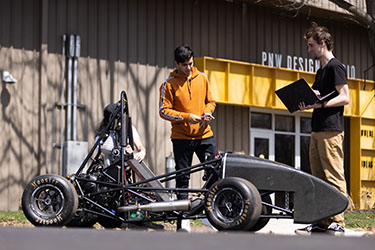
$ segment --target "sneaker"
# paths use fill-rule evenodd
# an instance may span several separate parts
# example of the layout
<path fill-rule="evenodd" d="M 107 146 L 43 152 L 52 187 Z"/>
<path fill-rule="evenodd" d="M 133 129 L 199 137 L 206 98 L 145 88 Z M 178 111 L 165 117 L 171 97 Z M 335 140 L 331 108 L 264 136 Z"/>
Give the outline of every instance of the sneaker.
<path fill-rule="evenodd" d="M 319 225 L 320 224 L 315 223 L 313 224 L 311 224 L 304 228 L 300 229 L 296 229 L 295 232 L 296 234 L 301 235 L 311 235 L 313 233 L 323 233 L 327 231 L 328 230 L 324 228 Z"/>
<path fill-rule="evenodd" d="M 345 228 L 336 223 L 332 223 L 328 228 L 327 231 L 328 233 L 336 236 L 343 236 L 345 233 Z"/>

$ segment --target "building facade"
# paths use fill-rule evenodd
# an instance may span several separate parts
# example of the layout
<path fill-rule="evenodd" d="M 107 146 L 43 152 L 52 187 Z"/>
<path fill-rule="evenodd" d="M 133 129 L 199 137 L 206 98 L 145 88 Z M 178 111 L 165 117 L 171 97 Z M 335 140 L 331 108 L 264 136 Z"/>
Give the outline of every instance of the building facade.
<path fill-rule="evenodd" d="M 2 82 L 0 120 L 0 155 L 0 210 L 18 210 L 23 188 L 35 175 L 50 173 L 60 173 L 62 154 L 61 146 L 67 139 L 67 110 L 69 70 L 69 61 L 76 62 L 77 82 L 74 93 L 78 106 L 74 128 L 76 132 L 70 139 L 78 141 L 88 141 L 88 146 L 93 144 L 95 131 L 102 117 L 102 110 L 109 103 L 119 100 L 121 90 L 126 90 L 129 100 L 130 113 L 147 149 L 146 162 L 157 175 L 165 172 L 165 158 L 171 155 L 170 124 L 159 118 L 158 109 L 159 87 L 174 67 L 173 52 L 175 47 L 184 43 L 190 44 L 194 50 L 196 57 L 229 60 L 234 64 L 249 63 L 264 67 L 267 72 L 271 68 L 302 72 L 311 78 L 318 66 L 315 61 L 310 60 L 303 37 L 304 32 L 312 21 L 328 27 L 335 38 L 334 55 L 346 65 L 350 79 L 367 79 L 367 89 L 373 88 L 374 69 L 367 70 L 373 65 L 366 29 L 354 22 L 352 17 L 326 1 L 314 1 L 315 5 L 293 10 L 281 9 L 270 1 L 180 0 L 5 0 L 0 2 L 0 70 L 9 72 L 18 82 L 14 83 Z M 221 100 L 215 113 L 216 119 L 213 126 L 219 150 L 268 157 L 308 171 L 306 151 L 309 134 L 308 125 L 310 113 L 289 114 L 277 105 L 267 105 L 272 96 L 258 87 L 270 80 L 268 75 L 256 85 L 258 91 L 253 91 L 251 102 L 236 102 Z M 71 55 L 63 44 L 63 35 L 70 37 L 71 33 L 80 37 L 80 56 Z M 361 166 L 351 163 L 350 158 L 346 158 L 347 171 Z M 351 118 L 346 117 L 348 135 L 353 127 Z M 365 10 L 364 0 L 350 1 Z M 362 153 L 372 156 L 373 144 Z M 346 156 L 352 151 L 348 141 L 345 148 Z M 199 185 L 200 177 L 193 180 L 193 185 Z M 213 70 L 202 66 L 201 71 Z M 375 176 L 368 179 L 372 185 Z M 362 117 L 354 112 L 353 116 Z M 241 70 L 237 75 L 244 75 Z M 370 130 L 372 122 L 369 118 Z"/>

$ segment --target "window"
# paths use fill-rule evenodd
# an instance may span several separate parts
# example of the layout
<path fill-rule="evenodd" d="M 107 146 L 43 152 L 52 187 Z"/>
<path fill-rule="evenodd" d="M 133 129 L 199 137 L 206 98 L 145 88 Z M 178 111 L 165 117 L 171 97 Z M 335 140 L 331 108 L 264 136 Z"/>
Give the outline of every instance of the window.
<path fill-rule="evenodd" d="M 305 133 L 310 134 L 311 132 L 311 118 L 301 117 L 300 120 L 300 127 L 301 133 Z"/>
<path fill-rule="evenodd" d="M 258 136 L 251 136 L 251 147 L 250 151 L 252 155 L 264 157 L 287 165 L 299 169 L 311 174 L 309 158 L 309 148 L 311 128 L 311 117 L 306 116 L 306 114 L 298 113 L 291 115 L 285 112 L 272 111 L 269 113 L 263 113 L 263 110 L 259 109 L 254 112 L 251 111 L 251 129 L 250 134 L 255 134 Z"/>
<path fill-rule="evenodd" d="M 272 129 L 272 114 L 269 114 L 252 112 L 251 115 L 251 127 L 256 128 L 268 129 Z"/>
<path fill-rule="evenodd" d="M 300 153 L 301 157 L 300 168 L 303 171 L 311 174 L 310 164 L 309 157 L 309 152 L 310 136 L 305 135 L 301 135 L 300 138 Z M 300 126 L 301 134 L 310 134 L 311 132 L 311 118 L 304 117 L 300 117 Z"/>
<path fill-rule="evenodd" d="M 275 129 L 276 131 L 295 132 L 295 119 L 293 116 L 279 115 L 275 115 Z"/>
<path fill-rule="evenodd" d="M 308 136 L 301 136 L 300 138 L 301 142 L 300 143 L 301 161 L 301 165 L 300 169 L 303 171 L 311 174 L 310 164 L 309 159 L 309 149 L 310 137 Z"/>
<path fill-rule="evenodd" d="M 254 145 L 256 145 L 254 152 L 254 154 L 255 156 L 267 159 L 269 159 L 269 140 L 265 138 L 255 138 Z"/>
<path fill-rule="evenodd" d="M 295 136 L 293 135 L 279 134 L 275 134 L 275 160 L 282 163 L 295 167 Z"/>

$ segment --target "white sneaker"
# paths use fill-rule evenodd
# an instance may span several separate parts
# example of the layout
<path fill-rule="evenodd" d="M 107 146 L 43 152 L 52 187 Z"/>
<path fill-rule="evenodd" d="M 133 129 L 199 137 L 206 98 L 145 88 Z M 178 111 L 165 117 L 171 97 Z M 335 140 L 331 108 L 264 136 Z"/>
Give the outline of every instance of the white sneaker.
<path fill-rule="evenodd" d="M 342 236 L 345 235 L 345 228 L 341 226 L 337 223 L 332 223 L 328 228 L 327 232 L 330 234 L 338 236 Z"/>
<path fill-rule="evenodd" d="M 182 220 L 181 223 L 181 230 L 185 230 L 187 232 L 191 232 L 191 228 L 190 221 L 189 219 L 184 219 L 186 220 Z"/>

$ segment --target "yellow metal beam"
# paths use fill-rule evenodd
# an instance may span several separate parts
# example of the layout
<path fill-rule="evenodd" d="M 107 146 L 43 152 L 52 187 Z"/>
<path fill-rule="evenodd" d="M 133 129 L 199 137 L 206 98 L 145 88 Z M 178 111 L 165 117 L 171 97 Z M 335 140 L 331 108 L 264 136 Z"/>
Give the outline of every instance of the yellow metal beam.
<path fill-rule="evenodd" d="M 252 106 L 276 109 L 287 110 L 275 94 L 275 90 L 285 86 L 296 80 L 303 78 L 310 84 L 314 83 L 315 73 L 311 73 L 283 68 L 278 68 L 249 63 L 230 60 L 207 57 L 195 58 L 196 66 L 207 75 L 210 82 L 211 89 L 215 99 L 218 103 L 222 103 L 246 106 Z M 365 86 L 363 80 L 357 79 L 348 79 L 348 83 L 350 94 L 350 104 L 345 107 L 345 116 L 362 117 L 375 119 L 375 109 L 369 107 L 375 105 L 374 92 L 374 81 L 367 81 Z"/>

